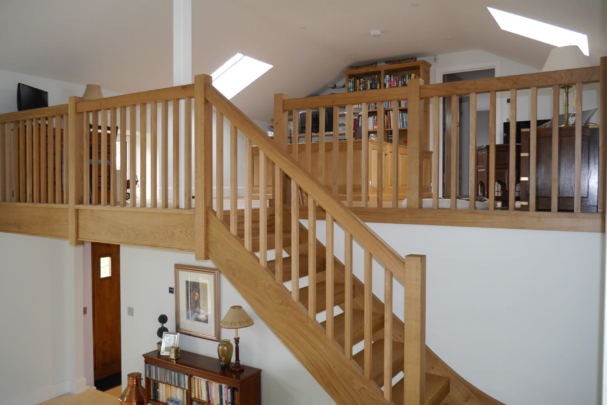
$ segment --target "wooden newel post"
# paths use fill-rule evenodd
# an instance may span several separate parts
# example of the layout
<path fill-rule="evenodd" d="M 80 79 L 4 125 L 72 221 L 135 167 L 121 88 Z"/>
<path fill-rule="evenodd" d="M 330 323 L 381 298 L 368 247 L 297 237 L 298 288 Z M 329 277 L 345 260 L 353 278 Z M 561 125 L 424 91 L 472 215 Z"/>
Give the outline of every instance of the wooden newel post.
<path fill-rule="evenodd" d="M 407 144 L 407 208 L 421 208 L 422 204 L 422 151 L 424 135 L 422 128 L 423 117 L 422 114 L 422 101 L 420 97 L 420 83 L 421 79 L 417 78 L 409 82 L 408 119 Z"/>
<path fill-rule="evenodd" d="M 209 214 L 208 210 L 212 208 L 213 191 L 212 186 L 212 152 L 213 137 L 212 120 L 212 105 L 206 98 L 206 87 L 212 85 L 212 78 L 208 75 L 197 75 L 195 79 L 195 192 L 196 199 L 195 204 L 195 220 L 194 224 L 195 242 L 195 258 L 198 260 L 208 260 L 208 229 L 207 218 Z"/>
<path fill-rule="evenodd" d="M 407 255 L 405 259 L 405 321 L 404 344 L 404 405 L 425 405 L 425 385 L 426 351 L 425 335 L 426 331 L 426 257 L 422 255 Z"/>
<path fill-rule="evenodd" d="M 68 218 L 69 234 L 69 241 L 72 246 L 83 244 L 78 239 L 78 216 L 76 206 L 84 203 L 83 181 L 83 173 L 85 169 L 83 166 L 84 153 L 83 148 L 83 137 L 85 136 L 83 114 L 77 112 L 77 103 L 83 100 L 81 97 L 70 97 L 68 108 L 68 191 L 69 219 Z"/>

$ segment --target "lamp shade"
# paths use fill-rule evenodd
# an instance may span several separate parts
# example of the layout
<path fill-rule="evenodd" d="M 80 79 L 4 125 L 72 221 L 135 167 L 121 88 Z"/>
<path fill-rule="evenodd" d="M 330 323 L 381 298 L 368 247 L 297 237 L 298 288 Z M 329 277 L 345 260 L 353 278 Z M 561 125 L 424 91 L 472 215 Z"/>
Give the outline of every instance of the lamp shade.
<path fill-rule="evenodd" d="M 580 68 L 591 66 L 588 57 L 584 55 L 577 45 L 570 45 L 568 46 L 558 47 L 553 49 L 550 53 L 543 67 L 542 71 L 550 71 Z"/>
<path fill-rule="evenodd" d="M 92 84 L 88 84 L 85 91 L 83 95 L 83 100 L 88 101 L 102 98 L 104 97 L 102 93 L 102 91 L 100 85 Z"/>
<path fill-rule="evenodd" d="M 220 324 L 221 328 L 231 329 L 235 329 L 244 328 L 250 326 L 254 324 L 254 322 L 249 316 L 244 309 L 240 306 L 232 306 L 224 317 Z"/>

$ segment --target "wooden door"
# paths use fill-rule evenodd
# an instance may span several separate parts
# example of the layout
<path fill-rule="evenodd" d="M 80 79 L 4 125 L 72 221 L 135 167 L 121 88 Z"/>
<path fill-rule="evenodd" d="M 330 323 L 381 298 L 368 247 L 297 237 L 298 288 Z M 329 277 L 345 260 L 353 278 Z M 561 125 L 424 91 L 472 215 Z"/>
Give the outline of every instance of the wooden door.
<path fill-rule="evenodd" d="M 94 379 L 98 380 L 121 371 L 121 327 L 120 304 L 120 246 L 97 243 L 92 243 L 92 264 L 93 318 L 94 371 Z"/>

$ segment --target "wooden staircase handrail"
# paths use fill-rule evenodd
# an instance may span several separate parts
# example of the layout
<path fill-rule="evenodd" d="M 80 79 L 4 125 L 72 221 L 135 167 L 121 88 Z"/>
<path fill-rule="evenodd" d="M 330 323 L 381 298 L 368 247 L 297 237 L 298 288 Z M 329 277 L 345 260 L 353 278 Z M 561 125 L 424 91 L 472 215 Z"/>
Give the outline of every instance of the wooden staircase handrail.
<path fill-rule="evenodd" d="M 385 243 L 353 213 L 348 209 L 341 202 L 325 189 L 323 185 L 309 174 L 302 166 L 285 153 L 248 117 L 239 110 L 231 103 L 215 88 L 208 82 L 205 86 L 205 93 L 208 100 L 225 116 L 232 122 L 272 161 L 287 175 L 296 180 L 299 186 L 307 193 L 327 212 L 361 243 L 381 263 L 394 274 L 394 275 L 404 286 L 405 282 L 405 261 L 400 255 Z"/>

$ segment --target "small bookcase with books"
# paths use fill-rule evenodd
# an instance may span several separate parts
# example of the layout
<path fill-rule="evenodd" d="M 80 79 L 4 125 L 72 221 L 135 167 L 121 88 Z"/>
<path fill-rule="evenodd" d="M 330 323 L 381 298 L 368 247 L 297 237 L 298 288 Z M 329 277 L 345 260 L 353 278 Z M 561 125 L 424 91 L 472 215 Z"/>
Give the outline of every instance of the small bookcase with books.
<path fill-rule="evenodd" d="M 158 351 L 153 351 L 143 355 L 145 363 L 145 385 L 147 404 L 153 405 L 261 405 L 261 370 L 246 365 L 244 372 L 237 374 L 228 371 L 222 373 L 218 359 L 181 350 L 180 359 L 174 361 L 159 355 Z"/>

